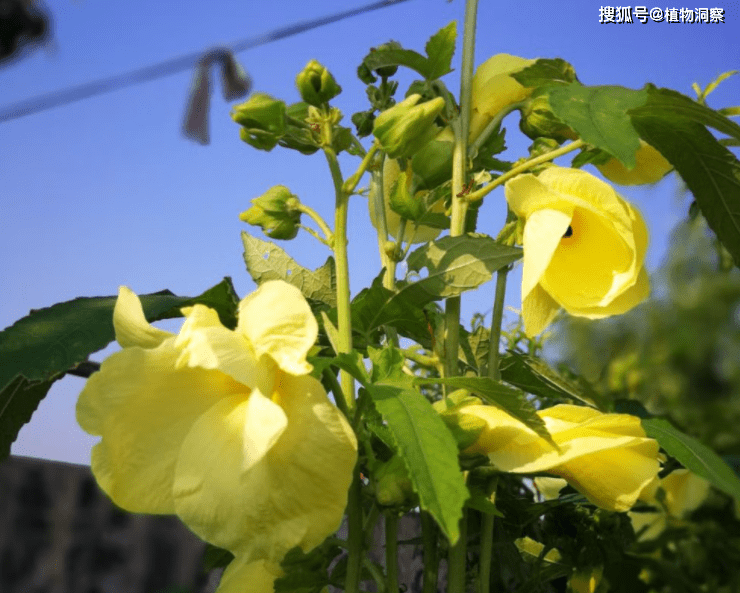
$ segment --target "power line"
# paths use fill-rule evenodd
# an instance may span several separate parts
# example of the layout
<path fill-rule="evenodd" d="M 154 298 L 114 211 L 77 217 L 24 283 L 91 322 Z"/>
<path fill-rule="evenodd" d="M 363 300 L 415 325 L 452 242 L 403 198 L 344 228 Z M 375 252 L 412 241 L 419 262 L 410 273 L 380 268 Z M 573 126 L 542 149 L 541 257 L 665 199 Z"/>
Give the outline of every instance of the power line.
<path fill-rule="evenodd" d="M 19 102 L 0 109 L 0 123 L 37 113 L 95 96 L 188 70 L 195 66 L 205 51 L 201 51 L 161 62 L 160 63 L 64 90 L 52 92 Z M 408 0 L 380 0 L 360 7 L 291 25 L 254 37 L 239 41 L 225 48 L 235 53 L 263 45 L 354 16 L 407 1 Z"/>

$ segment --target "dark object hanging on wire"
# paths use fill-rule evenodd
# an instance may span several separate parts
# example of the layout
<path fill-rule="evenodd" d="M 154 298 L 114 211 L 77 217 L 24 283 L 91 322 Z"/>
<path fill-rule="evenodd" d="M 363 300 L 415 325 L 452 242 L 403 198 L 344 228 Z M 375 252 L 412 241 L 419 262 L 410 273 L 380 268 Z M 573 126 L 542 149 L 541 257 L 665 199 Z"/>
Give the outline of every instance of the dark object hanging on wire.
<path fill-rule="evenodd" d="M 46 38 L 49 32 L 49 18 L 41 11 L 33 0 L 0 0 L 0 63 L 4 64 L 21 56 L 34 46 L 40 45 Z"/>
<path fill-rule="evenodd" d="M 223 96 L 226 101 L 233 101 L 248 94 L 251 88 L 251 80 L 245 71 L 236 61 L 232 52 L 223 48 L 209 50 L 198 62 L 194 80 L 189 99 L 183 126 L 183 132 L 185 136 L 204 145 L 209 144 L 209 131 L 208 118 L 211 89 L 211 68 L 216 63 L 221 68 L 222 88 Z"/>

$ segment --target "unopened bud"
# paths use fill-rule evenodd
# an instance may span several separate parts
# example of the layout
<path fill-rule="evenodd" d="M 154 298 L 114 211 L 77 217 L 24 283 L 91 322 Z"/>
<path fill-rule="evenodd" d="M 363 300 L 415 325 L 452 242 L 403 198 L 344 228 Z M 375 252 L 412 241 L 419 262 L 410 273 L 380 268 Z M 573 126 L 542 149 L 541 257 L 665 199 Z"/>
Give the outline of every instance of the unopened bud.
<path fill-rule="evenodd" d="M 412 94 L 408 98 L 376 116 L 373 133 L 380 142 L 389 157 L 394 158 L 403 158 L 411 156 L 434 138 L 441 129 L 433 122 L 445 107 L 444 99 L 440 97 L 435 98 L 430 101 L 417 105 L 421 96 L 417 94 Z"/>
<path fill-rule="evenodd" d="M 293 238 L 297 235 L 301 212 L 295 208 L 299 201 L 297 196 L 293 195 L 287 187 L 278 184 L 270 189 L 261 196 L 252 200 L 252 207 L 239 215 L 240 219 L 247 224 L 261 227 L 264 233 L 271 238 L 287 240 Z"/>
<path fill-rule="evenodd" d="M 552 111 L 547 94 L 541 94 L 537 96 L 530 98 L 522 110 L 522 117 L 520 121 L 520 128 L 523 133 L 533 139 L 540 137 L 550 138 L 556 140 L 559 144 L 569 139 L 574 140 L 578 138 L 577 134 L 568 126 L 561 121 Z"/>
<path fill-rule="evenodd" d="M 263 93 L 254 93 L 249 100 L 235 107 L 231 115 L 232 119 L 242 126 L 241 135 L 242 140 L 256 148 L 263 150 L 271 150 L 286 131 L 286 107 L 284 102 Z"/>
<path fill-rule="evenodd" d="M 322 105 L 341 93 L 342 89 L 336 82 L 334 78 L 329 71 L 316 60 L 311 60 L 301 72 L 296 76 L 296 85 L 303 100 L 307 103 L 317 107 Z"/>

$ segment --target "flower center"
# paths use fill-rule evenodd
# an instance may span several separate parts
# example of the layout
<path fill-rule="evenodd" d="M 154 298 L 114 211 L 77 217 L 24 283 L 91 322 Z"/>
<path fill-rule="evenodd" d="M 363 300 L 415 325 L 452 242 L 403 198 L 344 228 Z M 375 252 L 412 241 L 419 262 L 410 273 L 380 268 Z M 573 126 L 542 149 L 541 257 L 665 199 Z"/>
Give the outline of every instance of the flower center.
<path fill-rule="evenodd" d="M 573 235 L 573 231 L 572 226 L 569 225 L 566 231 L 563 236 L 563 238 L 569 238 Z"/>

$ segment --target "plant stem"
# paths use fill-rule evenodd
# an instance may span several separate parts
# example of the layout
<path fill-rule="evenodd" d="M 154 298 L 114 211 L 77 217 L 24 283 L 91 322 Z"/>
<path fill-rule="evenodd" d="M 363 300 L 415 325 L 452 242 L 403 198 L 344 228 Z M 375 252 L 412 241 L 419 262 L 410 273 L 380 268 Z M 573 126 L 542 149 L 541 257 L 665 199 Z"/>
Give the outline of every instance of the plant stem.
<path fill-rule="evenodd" d="M 438 571 L 439 560 L 438 559 L 437 526 L 430 514 L 422 510 L 421 518 L 423 549 L 423 586 L 422 593 L 437 593 Z"/>
<path fill-rule="evenodd" d="M 390 510 L 385 516 L 385 553 L 386 563 L 387 585 L 386 589 L 388 593 L 398 593 L 399 589 L 398 580 L 398 515 Z"/>
<path fill-rule="evenodd" d="M 493 544 L 494 515 L 483 514 L 481 526 L 480 563 L 479 577 L 480 587 L 479 593 L 489 593 L 490 589 L 490 580 Z M 495 502 L 498 478 L 493 478 L 489 484 L 489 487 L 492 491 L 492 502 Z"/>
<path fill-rule="evenodd" d="M 477 7 L 477 0 L 466 0 L 461 73 L 460 116 L 454 123 L 455 141 L 453 151 L 451 236 L 459 236 L 465 232 L 465 222 L 467 210 L 467 200 L 459 196 L 465 186 L 467 170 L 467 147 L 471 106 L 471 94 L 473 73 Z M 452 377 L 458 374 L 459 342 L 460 297 L 447 298 L 445 316 L 445 356 L 446 376 Z M 448 557 L 448 593 L 465 593 L 467 514 L 462 508 L 462 518 L 460 522 L 460 536 L 456 544 L 450 547 Z"/>
<path fill-rule="evenodd" d="M 508 266 L 498 270 L 493 309 L 492 321 L 489 336 L 489 345 L 488 376 L 493 379 L 500 380 L 499 359 L 499 346 L 506 288 L 507 276 L 510 269 Z"/>
<path fill-rule="evenodd" d="M 361 577 L 361 569 L 364 553 L 364 540 L 362 499 L 359 467 L 355 467 L 353 481 L 350 487 L 348 495 L 348 558 L 345 585 L 345 593 L 360 593 L 359 585 Z"/>
<path fill-rule="evenodd" d="M 338 341 L 339 353 L 349 353 L 352 349 L 352 336 L 350 302 L 349 271 L 347 251 L 347 220 L 349 195 L 343 191 L 343 183 L 342 176 L 335 151 L 329 146 L 324 146 L 324 150 L 331 173 L 335 189 L 335 224 L 333 248 L 336 266 L 337 287 Z M 354 381 L 351 375 L 345 371 L 340 371 L 340 383 L 350 409 L 354 406 Z"/>
<path fill-rule="evenodd" d="M 367 170 L 373 158 L 379 149 L 381 144 L 376 140 L 365 155 L 356 172 L 345 181 L 342 187 L 342 191 L 347 195 L 351 195 L 362 177 Z"/>
<path fill-rule="evenodd" d="M 314 220 L 324 234 L 326 241 L 322 241 L 331 247 L 333 242 L 333 234 L 327 223 L 324 220 L 317 212 L 307 205 L 300 202 L 296 207 L 297 210 L 305 214 Z M 309 228 L 305 227 L 307 231 L 311 231 Z"/>
<path fill-rule="evenodd" d="M 531 159 L 513 168 L 482 188 L 465 196 L 468 202 L 475 202 L 482 199 L 497 187 L 503 184 L 510 179 L 540 164 L 553 160 L 558 157 L 578 149 L 585 145 L 584 141 L 579 139 L 567 145 L 547 153 Z"/>
<path fill-rule="evenodd" d="M 448 593 L 465 593 L 466 589 L 465 585 L 466 581 L 467 537 L 467 522 L 468 514 L 467 509 L 463 508 L 463 515 L 460 521 L 460 534 L 458 542 L 448 550 Z"/>

